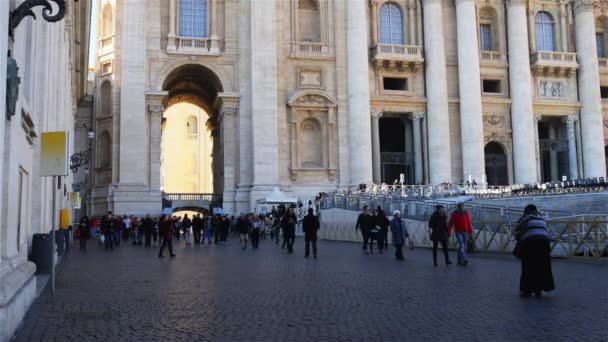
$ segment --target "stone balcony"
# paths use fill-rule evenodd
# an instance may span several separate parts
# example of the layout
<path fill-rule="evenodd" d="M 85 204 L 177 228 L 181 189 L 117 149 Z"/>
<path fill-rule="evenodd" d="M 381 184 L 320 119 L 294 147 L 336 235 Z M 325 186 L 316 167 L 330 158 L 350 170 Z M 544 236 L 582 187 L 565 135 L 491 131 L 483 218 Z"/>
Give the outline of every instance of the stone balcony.
<path fill-rule="evenodd" d="M 375 68 L 379 69 L 383 68 L 389 70 L 393 70 L 395 69 L 400 70 L 408 68 L 413 71 L 417 71 L 422 67 L 424 60 L 421 46 L 399 45 L 377 44 L 371 49 L 371 60 Z"/>
<path fill-rule="evenodd" d="M 290 57 L 295 58 L 301 58 L 324 59 L 331 57 L 329 49 L 329 45 L 324 43 L 310 42 L 291 42 L 291 52 Z"/>
<path fill-rule="evenodd" d="M 567 77 L 575 73 L 579 66 L 577 62 L 577 58 L 576 53 L 562 52 L 538 51 L 531 54 L 531 68 L 533 73 L 538 76 L 544 76 Z"/>
<path fill-rule="evenodd" d="M 102 54 L 112 51 L 114 47 L 114 42 L 115 38 L 114 34 L 106 37 L 99 39 L 99 53 Z"/>
<path fill-rule="evenodd" d="M 219 38 L 215 35 L 213 35 L 209 38 L 200 38 L 180 37 L 176 37 L 170 40 L 167 50 L 167 54 L 204 55 L 218 56 L 221 54 L 219 45 L 220 45 Z"/>
<path fill-rule="evenodd" d="M 489 66 L 504 67 L 508 66 L 508 60 L 507 53 L 499 51 L 479 51 L 480 66 Z"/>

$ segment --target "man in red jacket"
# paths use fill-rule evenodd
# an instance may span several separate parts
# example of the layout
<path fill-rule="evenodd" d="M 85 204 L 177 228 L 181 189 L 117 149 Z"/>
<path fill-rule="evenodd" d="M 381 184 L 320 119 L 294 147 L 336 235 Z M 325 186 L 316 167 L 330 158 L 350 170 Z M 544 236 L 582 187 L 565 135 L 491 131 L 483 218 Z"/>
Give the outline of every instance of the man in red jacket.
<path fill-rule="evenodd" d="M 469 214 L 464 208 L 464 203 L 457 203 L 457 209 L 451 214 L 448 226 L 448 238 L 454 229 L 458 243 L 458 265 L 467 265 L 468 261 L 468 257 L 466 253 L 467 238 L 472 238 L 473 228 Z"/>

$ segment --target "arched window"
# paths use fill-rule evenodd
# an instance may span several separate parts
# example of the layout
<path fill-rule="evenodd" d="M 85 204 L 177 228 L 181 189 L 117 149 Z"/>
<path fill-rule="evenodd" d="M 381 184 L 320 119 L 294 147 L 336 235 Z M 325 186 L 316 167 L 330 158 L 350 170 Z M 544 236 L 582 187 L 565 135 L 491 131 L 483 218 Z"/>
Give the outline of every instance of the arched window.
<path fill-rule="evenodd" d="M 97 116 L 103 117 L 112 115 L 112 87 L 110 81 L 104 81 L 100 88 L 100 112 Z"/>
<path fill-rule="evenodd" d="M 547 12 L 538 12 L 535 17 L 536 43 L 537 51 L 555 51 L 555 46 L 554 21 L 551 15 Z"/>
<path fill-rule="evenodd" d="M 207 38 L 207 0 L 180 0 L 179 7 L 179 31 L 181 37 L 198 38 Z"/>
<path fill-rule="evenodd" d="M 105 38 L 112 35 L 114 31 L 113 22 L 113 9 L 111 5 L 107 3 L 104 7 L 102 15 L 102 38 Z"/>
<path fill-rule="evenodd" d="M 487 6 L 479 10 L 479 39 L 480 49 L 483 51 L 498 51 L 500 50 L 497 37 L 498 37 L 497 25 L 498 17 L 496 11 L 493 7 Z"/>
<path fill-rule="evenodd" d="M 307 118 L 302 122 L 301 127 L 301 166 L 306 168 L 323 167 L 323 162 L 322 147 L 323 147 L 321 123 L 313 118 Z"/>
<path fill-rule="evenodd" d="M 380 44 L 400 45 L 404 45 L 403 32 L 403 16 L 400 7 L 393 3 L 386 3 L 380 7 Z"/>
<path fill-rule="evenodd" d="M 319 4 L 317 0 L 298 0 L 298 40 L 301 42 L 321 42 L 321 36 L 320 31 L 321 29 Z"/>
<path fill-rule="evenodd" d="M 195 116 L 191 116 L 189 117 L 188 117 L 186 125 L 187 125 L 187 130 L 188 136 L 190 139 L 194 139 L 198 137 L 198 120 Z"/>
<path fill-rule="evenodd" d="M 98 168 L 111 168 L 112 152 L 112 147 L 110 135 L 106 130 L 99 136 L 97 143 L 97 152 Z"/>

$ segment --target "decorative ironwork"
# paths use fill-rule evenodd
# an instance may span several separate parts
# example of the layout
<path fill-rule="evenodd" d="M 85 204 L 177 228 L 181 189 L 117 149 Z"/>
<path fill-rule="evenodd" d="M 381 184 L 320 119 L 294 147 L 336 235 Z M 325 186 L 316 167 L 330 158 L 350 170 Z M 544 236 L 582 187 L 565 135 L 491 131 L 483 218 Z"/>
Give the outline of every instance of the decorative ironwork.
<path fill-rule="evenodd" d="M 12 116 L 16 115 L 16 105 L 19 95 L 19 86 L 21 81 L 19 75 L 19 68 L 15 59 L 11 57 L 11 53 L 9 50 L 8 54 L 7 65 L 6 88 L 6 118 L 10 121 Z"/>
<path fill-rule="evenodd" d="M 79 168 L 89 163 L 89 158 L 88 156 L 90 152 L 90 150 L 86 150 L 88 151 L 84 151 L 73 154 L 70 158 L 70 169 L 73 173 L 77 173 Z"/>
<path fill-rule="evenodd" d="M 43 6 L 42 17 L 48 22 L 52 23 L 60 21 L 64 18 L 66 11 L 66 4 L 65 0 L 26 0 L 10 13 L 9 26 L 9 36 L 14 39 L 13 33 L 14 29 L 18 27 L 21 22 L 25 17 L 30 16 L 36 19 L 36 16 L 32 10 L 32 8 L 39 6 Z M 55 3 L 57 7 L 56 11 L 54 11 L 52 3 Z"/>

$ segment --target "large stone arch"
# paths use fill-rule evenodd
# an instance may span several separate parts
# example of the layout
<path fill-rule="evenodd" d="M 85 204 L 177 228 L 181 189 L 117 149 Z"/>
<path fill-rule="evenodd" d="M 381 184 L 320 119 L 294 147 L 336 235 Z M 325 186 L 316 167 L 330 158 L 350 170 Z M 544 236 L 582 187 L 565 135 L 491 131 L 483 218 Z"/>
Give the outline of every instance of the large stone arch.
<path fill-rule="evenodd" d="M 228 92 L 233 92 L 236 90 L 235 85 L 231 78 L 227 75 L 219 68 L 214 64 L 201 61 L 183 60 L 172 62 L 166 63 L 157 73 L 155 77 L 151 81 L 150 88 L 154 91 L 162 91 L 166 80 L 174 71 L 184 66 L 195 65 L 205 68 L 215 75 L 215 76 L 222 85 L 223 91 Z"/>

